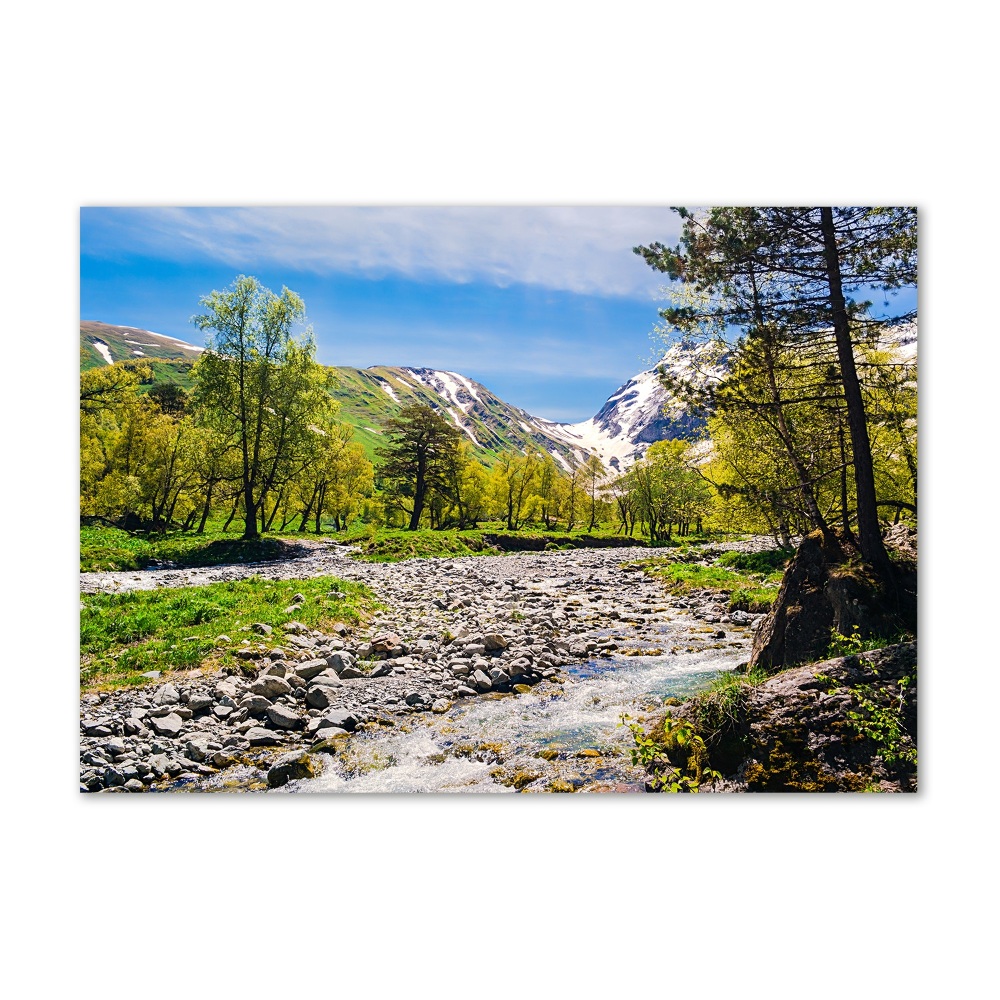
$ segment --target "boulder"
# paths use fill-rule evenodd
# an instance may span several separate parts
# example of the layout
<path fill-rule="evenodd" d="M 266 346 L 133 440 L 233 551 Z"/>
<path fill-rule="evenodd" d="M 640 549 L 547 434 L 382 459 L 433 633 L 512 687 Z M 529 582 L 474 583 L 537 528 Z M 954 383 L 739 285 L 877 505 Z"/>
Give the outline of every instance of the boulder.
<path fill-rule="evenodd" d="M 257 679 L 249 688 L 251 693 L 273 700 L 282 695 L 291 694 L 292 688 L 283 678 L 270 675 L 266 675 Z"/>
<path fill-rule="evenodd" d="M 287 730 L 292 730 L 300 728 L 302 724 L 302 719 L 297 713 L 285 706 L 280 704 L 273 704 L 266 711 L 266 715 L 270 722 L 277 728 Z"/>
<path fill-rule="evenodd" d="M 817 532 L 803 539 L 786 571 L 776 600 L 755 635 L 749 661 L 751 667 L 773 670 L 823 659 L 829 650 L 832 631 L 850 636 L 856 627 L 860 636 L 894 637 L 916 631 L 916 568 L 905 564 L 893 565 L 894 579 L 890 582 L 878 580 L 858 559 L 849 546 L 826 540 Z"/>
<path fill-rule="evenodd" d="M 314 777 L 318 773 L 319 769 L 310 754 L 304 751 L 298 751 L 281 756 L 268 771 L 267 778 L 269 787 L 280 787 L 286 784 L 290 780 L 294 780 Z"/>
<path fill-rule="evenodd" d="M 150 726 L 156 734 L 160 736 L 175 737 L 180 733 L 183 726 L 183 721 L 179 715 L 174 712 L 162 717 L 150 719 Z"/>

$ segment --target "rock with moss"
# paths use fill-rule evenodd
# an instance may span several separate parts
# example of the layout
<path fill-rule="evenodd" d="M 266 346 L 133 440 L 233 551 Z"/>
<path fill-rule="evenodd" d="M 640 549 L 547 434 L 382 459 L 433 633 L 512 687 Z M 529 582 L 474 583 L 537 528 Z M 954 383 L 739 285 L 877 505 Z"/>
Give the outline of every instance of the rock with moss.
<path fill-rule="evenodd" d="M 272 788 L 284 786 L 288 781 L 314 777 L 319 773 L 319 769 L 310 753 L 302 751 L 297 751 L 282 756 L 270 767 L 267 773 L 268 786 Z"/>

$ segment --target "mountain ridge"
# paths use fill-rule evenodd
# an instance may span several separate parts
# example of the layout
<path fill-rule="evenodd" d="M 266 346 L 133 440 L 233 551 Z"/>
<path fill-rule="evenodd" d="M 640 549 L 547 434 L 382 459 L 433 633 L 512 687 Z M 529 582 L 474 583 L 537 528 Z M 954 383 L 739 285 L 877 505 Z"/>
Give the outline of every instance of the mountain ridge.
<path fill-rule="evenodd" d="M 500 451 L 512 448 L 522 452 L 534 447 L 546 451 L 566 472 L 582 464 L 594 453 L 611 469 L 623 470 L 643 454 L 650 443 L 672 436 L 689 436 L 701 426 L 698 419 L 682 409 L 667 416 L 661 413 L 670 396 L 657 380 L 655 369 L 640 373 L 621 386 L 591 419 L 573 424 L 541 418 L 501 399 L 481 383 L 460 373 L 424 367 L 375 365 L 364 369 L 347 366 L 328 366 L 335 379 L 331 393 L 341 406 L 340 418 L 354 427 L 356 437 L 371 456 L 384 440 L 381 425 L 409 402 L 426 404 L 442 412 L 461 431 L 477 456 L 491 465 Z M 144 362 L 153 369 L 153 380 L 190 385 L 190 368 L 203 349 L 177 338 L 134 327 L 117 326 L 96 321 L 81 321 L 81 370 L 117 362 Z"/>

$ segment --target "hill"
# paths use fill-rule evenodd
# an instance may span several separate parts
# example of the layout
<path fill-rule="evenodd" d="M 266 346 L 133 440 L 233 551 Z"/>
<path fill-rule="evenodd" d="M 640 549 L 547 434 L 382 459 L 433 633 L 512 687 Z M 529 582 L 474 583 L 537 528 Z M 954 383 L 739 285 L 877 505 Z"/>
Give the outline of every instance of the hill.
<path fill-rule="evenodd" d="M 651 442 L 674 437 L 694 437 L 700 433 L 704 422 L 673 400 L 659 382 L 654 368 L 636 375 L 612 395 L 593 418 L 576 424 L 564 424 L 536 416 L 501 399 L 480 383 L 459 373 L 425 368 L 379 366 L 368 368 L 334 367 L 332 395 L 341 405 L 340 417 L 355 428 L 355 436 L 371 458 L 383 440 L 381 426 L 409 403 L 423 403 L 443 413 L 466 435 L 478 457 L 489 465 L 501 451 L 539 448 L 549 453 L 566 470 L 582 464 L 590 454 L 597 454 L 608 468 L 623 470 L 643 455 Z M 190 370 L 202 348 L 150 331 L 89 321 L 81 323 L 81 370 L 115 362 L 143 361 L 153 370 L 152 384 L 169 381 L 191 389 Z M 691 366 L 699 361 L 698 348 L 679 344 L 666 353 L 663 363 L 674 370 Z"/>

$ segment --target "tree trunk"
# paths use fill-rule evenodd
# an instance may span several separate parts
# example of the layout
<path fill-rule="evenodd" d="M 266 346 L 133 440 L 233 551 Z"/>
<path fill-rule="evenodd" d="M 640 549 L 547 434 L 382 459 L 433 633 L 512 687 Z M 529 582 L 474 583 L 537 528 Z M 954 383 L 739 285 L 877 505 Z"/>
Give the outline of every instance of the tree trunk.
<path fill-rule="evenodd" d="M 856 514 L 860 547 L 863 558 L 885 579 L 891 579 L 891 565 L 882 540 L 877 511 L 877 504 L 872 457 L 865 409 L 855 362 L 848 315 L 842 288 L 841 272 L 832 209 L 828 207 L 820 210 L 833 323 L 844 390 L 854 463 L 857 504 Z"/>

